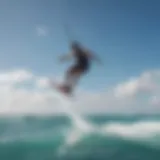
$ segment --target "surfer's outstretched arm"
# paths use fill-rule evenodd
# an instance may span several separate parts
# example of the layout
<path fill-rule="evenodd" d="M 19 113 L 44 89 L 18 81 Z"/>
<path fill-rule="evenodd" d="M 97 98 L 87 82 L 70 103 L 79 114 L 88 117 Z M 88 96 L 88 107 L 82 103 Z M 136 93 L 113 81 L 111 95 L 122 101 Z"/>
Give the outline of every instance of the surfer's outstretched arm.
<path fill-rule="evenodd" d="M 60 61 L 62 61 L 60 62 L 68 60 L 72 58 L 72 54 L 70 53 L 65 55 L 64 55 L 60 57 Z"/>

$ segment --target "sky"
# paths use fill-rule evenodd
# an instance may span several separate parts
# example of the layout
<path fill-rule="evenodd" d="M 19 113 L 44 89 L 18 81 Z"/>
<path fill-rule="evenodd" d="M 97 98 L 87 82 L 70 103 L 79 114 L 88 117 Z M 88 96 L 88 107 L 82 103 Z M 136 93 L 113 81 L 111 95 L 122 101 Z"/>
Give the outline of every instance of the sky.
<path fill-rule="evenodd" d="M 63 77 L 66 69 L 70 66 L 72 62 L 68 62 L 64 64 L 58 62 L 58 56 L 69 52 L 68 39 L 68 34 L 64 31 L 67 24 L 69 31 L 69 37 L 78 40 L 86 47 L 93 51 L 102 61 L 104 65 L 100 66 L 93 62 L 90 72 L 83 78 L 78 86 L 85 97 L 81 96 L 83 104 L 76 104 L 76 108 L 85 112 L 93 109 L 96 112 L 102 111 L 111 112 L 159 112 L 160 100 L 160 85 L 158 81 L 160 77 L 159 73 L 160 69 L 160 48 L 159 44 L 160 36 L 160 22 L 159 17 L 160 13 L 159 8 L 160 2 L 156 0 L 151 1 L 147 0 L 132 1 L 124 0 L 94 0 L 90 1 L 83 0 L 79 1 L 71 0 L 17 0 L 16 3 L 11 0 L 0 0 L 0 43 L 0 91 L 2 95 L 5 89 L 6 94 L 1 107 L 0 113 L 23 112 L 31 112 L 31 107 L 36 113 L 39 106 L 43 102 L 42 110 L 51 111 L 49 106 L 56 104 L 53 97 L 53 102 L 49 104 L 46 97 L 51 95 L 50 91 L 42 92 L 45 82 L 48 77 Z M 11 101 L 20 101 L 24 98 L 27 102 L 26 108 L 22 107 L 23 103 L 15 104 Z M 40 98 L 34 97 L 33 94 L 38 94 Z M 87 109 L 85 110 L 82 106 L 87 106 Z M 93 101 L 93 98 L 97 99 L 97 102 Z M 10 103 L 6 104 L 11 97 Z M 45 109 L 47 105 L 49 109 Z M 97 109 L 98 106 L 102 107 Z M 127 103 L 123 103 L 127 100 Z M 19 111 L 17 108 L 21 108 Z"/>

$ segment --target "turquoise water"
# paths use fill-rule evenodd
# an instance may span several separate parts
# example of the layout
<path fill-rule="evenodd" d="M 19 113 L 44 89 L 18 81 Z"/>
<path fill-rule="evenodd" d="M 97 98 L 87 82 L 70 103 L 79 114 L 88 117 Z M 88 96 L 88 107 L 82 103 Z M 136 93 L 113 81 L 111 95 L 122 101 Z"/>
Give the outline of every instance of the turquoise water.
<path fill-rule="evenodd" d="M 88 126 L 92 126 L 88 130 L 84 130 L 80 127 L 78 127 L 71 122 L 73 121 L 64 116 L 42 116 L 36 117 L 32 116 L 24 117 L 0 117 L 0 160 L 108 160 L 120 160 L 118 159 L 127 160 L 160 160 L 160 120 L 159 116 L 113 116 L 101 115 L 97 116 L 91 116 L 85 117 L 85 122 Z"/>

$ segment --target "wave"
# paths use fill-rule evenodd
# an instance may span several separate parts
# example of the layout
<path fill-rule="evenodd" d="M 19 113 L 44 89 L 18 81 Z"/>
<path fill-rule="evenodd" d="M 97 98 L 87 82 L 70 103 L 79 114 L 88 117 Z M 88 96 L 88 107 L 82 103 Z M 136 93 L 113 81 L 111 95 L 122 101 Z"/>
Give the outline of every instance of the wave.
<path fill-rule="evenodd" d="M 88 126 L 92 126 L 87 131 L 83 129 L 69 123 L 69 119 L 65 118 L 62 117 L 62 121 L 61 118 L 57 117 L 58 118 L 46 118 L 48 117 L 43 118 L 39 117 L 40 118 L 28 118 L 24 117 L 26 118 L 7 119 L 0 120 L 0 137 L 3 137 L 7 135 L 12 135 L 18 136 L 19 134 L 24 135 L 32 135 L 30 136 L 37 135 L 46 135 L 50 134 L 54 136 L 60 132 L 63 133 L 73 133 L 74 132 L 78 134 L 80 133 L 83 134 L 94 134 L 92 133 L 103 135 L 101 134 L 108 136 L 117 136 L 125 138 L 129 138 L 146 139 L 156 137 L 160 137 L 160 121 L 158 120 L 143 120 L 131 122 L 112 121 L 106 122 L 100 125 L 95 124 L 90 122 Z M 88 124 L 87 120 L 85 123 Z M 68 124 L 67 122 L 68 119 Z"/>
<path fill-rule="evenodd" d="M 138 120 L 131 122 L 126 120 L 126 122 L 120 120 L 104 122 L 103 124 L 99 125 L 90 121 L 90 126 L 92 123 L 92 130 L 87 130 L 77 127 L 71 123 L 67 123 L 66 120 L 70 120 L 65 118 L 60 118 L 42 117 L 44 118 L 39 117 L 31 118 L 22 118 L 14 120 L 0 120 L 0 127 L 2 132 L 2 127 L 6 126 L 3 133 L 0 134 L 0 159 L 6 159 L 1 157 L 1 151 L 5 150 L 5 152 L 12 153 L 14 149 L 21 150 L 26 156 L 29 154 L 33 155 L 32 151 L 38 157 L 29 159 L 46 159 L 48 155 L 53 158 L 61 157 L 63 159 L 67 159 L 67 157 L 74 157 L 71 159 L 77 159 L 78 155 L 81 154 L 85 157 L 81 158 L 84 159 L 86 157 L 95 153 L 94 156 L 103 155 L 104 159 L 109 158 L 122 152 L 129 155 L 132 154 L 136 154 L 141 151 L 145 152 L 146 158 L 150 152 L 159 155 L 160 145 L 160 120 Z M 139 156 L 143 159 L 145 159 L 145 156 Z M 128 149 L 128 153 L 124 152 Z M 151 157 L 155 156 L 152 153 Z M 84 122 L 87 123 L 87 121 Z"/>
<path fill-rule="evenodd" d="M 103 126 L 102 125 L 102 130 L 106 132 L 111 134 L 118 135 L 125 137 L 146 138 L 157 136 L 160 136 L 160 121 L 139 121 L 141 122 L 136 122 L 128 124 L 122 123 L 116 122 L 118 123 L 110 123 Z"/>
<path fill-rule="evenodd" d="M 98 126 L 92 130 L 88 131 L 90 132 L 85 132 L 85 133 L 79 130 L 75 129 L 72 130 L 68 135 L 67 139 L 67 143 L 73 145 L 82 140 L 79 138 L 83 138 L 82 139 L 86 136 L 96 135 L 100 136 L 104 136 L 107 138 L 112 137 L 112 139 L 115 138 L 117 139 L 119 137 L 120 139 L 124 139 L 130 141 L 143 142 L 147 142 L 151 144 L 158 145 L 160 146 L 160 122 L 153 121 L 147 122 L 143 121 L 139 121 L 139 122 L 128 123 L 114 122 L 107 123 L 100 126 Z"/>
<path fill-rule="evenodd" d="M 143 159 L 147 160 L 156 159 L 154 160 L 160 159 L 160 120 L 156 118 L 144 118 L 138 119 L 134 117 L 130 118 L 110 117 L 106 116 L 106 121 L 104 117 L 100 117 L 102 123 L 99 123 L 96 118 L 91 119 L 87 118 L 87 120 L 80 115 L 73 111 L 73 110 L 70 106 L 70 102 L 63 103 L 63 109 L 66 115 L 61 117 L 36 117 L 32 116 L 28 117 L 12 117 L 0 118 L 0 159 L 10 159 L 13 153 L 12 159 L 28 159 L 33 160 L 56 159 L 75 159 L 79 160 L 92 159 L 97 160 L 108 159 L 119 160 L 120 158 L 126 160 L 131 159 L 135 160 L 139 159 Z M 19 155 L 23 155 L 24 156 L 19 158 Z M 60 99 L 59 95 L 57 98 Z"/>

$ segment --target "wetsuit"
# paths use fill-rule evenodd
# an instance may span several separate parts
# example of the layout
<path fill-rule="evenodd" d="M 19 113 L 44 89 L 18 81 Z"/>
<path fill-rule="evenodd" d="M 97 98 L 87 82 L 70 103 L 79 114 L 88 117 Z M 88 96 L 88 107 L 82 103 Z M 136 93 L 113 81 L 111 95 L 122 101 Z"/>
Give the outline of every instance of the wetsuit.
<path fill-rule="evenodd" d="M 79 49 L 79 51 L 78 49 L 74 55 L 75 59 L 76 59 L 76 63 L 70 68 L 70 72 L 72 73 L 79 72 L 83 73 L 87 71 L 89 68 L 89 60 L 87 56 L 85 55 L 81 49 Z"/>
<path fill-rule="evenodd" d="M 71 91 L 73 86 L 75 86 L 75 83 L 76 85 L 79 79 L 79 75 L 80 76 L 86 72 L 88 71 L 89 67 L 90 66 L 88 57 L 87 57 L 81 49 L 78 49 L 74 55 L 76 62 L 73 66 L 71 66 L 67 72 L 66 78 L 66 82 L 67 82 L 65 86 L 65 90 L 66 89 L 69 91 Z M 78 72 L 78 76 L 77 78 L 77 74 Z"/>

